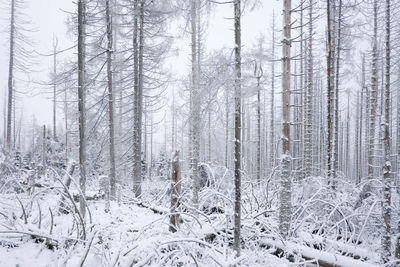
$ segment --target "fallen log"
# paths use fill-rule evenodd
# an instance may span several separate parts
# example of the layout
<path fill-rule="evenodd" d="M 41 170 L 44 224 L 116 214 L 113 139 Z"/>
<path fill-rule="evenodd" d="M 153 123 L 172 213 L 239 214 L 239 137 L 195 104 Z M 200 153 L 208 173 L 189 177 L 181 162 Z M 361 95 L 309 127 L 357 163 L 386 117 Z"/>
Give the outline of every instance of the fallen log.
<path fill-rule="evenodd" d="M 320 266 L 327 267 L 355 267 L 353 266 L 362 267 L 375 267 L 379 266 L 368 262 L 365 262 L 348 257 L 340 255 L 336 255 L 331 253 L 310 248 L 310 247 L 299 245 L 295 243 L 287 241 L 283 242 L 279 240 L 263 239 L 260 244 L 264 246 L 276 248 L 283 251 L 290 252 L 288 253 L 294 252 L 298 253 L 302 258 L 308 261 L 311 260 L 315 260 Z"/>
<path fill-rule="evenodd" d="M 352 257 L 355 259 L 367 260 L 371 260 L 378 259 L 380 256 L 366 249 L 361 247 L 354 244 L 349 244 L 334 240 L 325 238 L 321 236 L 307 233 L 303 233 L 299 233 L 300 238 L 306 242 L 310 247 L 317 247 L 319 248 L 328 247 L 340 253 L 345 256 Z"/>

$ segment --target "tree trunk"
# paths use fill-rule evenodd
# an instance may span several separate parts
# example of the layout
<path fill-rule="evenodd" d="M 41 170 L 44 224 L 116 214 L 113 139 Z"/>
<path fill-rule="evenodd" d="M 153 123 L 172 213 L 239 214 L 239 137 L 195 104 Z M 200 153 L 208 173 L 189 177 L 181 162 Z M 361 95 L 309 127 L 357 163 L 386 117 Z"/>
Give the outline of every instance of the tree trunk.
<path fill-rule="evenodd" d="M 179 205 L 179 200 L 181 196 L 181 173 L 179 159 L 179 151 L 175 151 L 172 160 L 172 166 L 171 193 L 170 222 L 169 231 L 174 232 L 176 232 L 179 227 L 179 216 L 176 212 Z"/>
<path fill-rule="evenodd" d="M 371 90 L 370 119 L 369 136 L 368 159 L 368 179 L 372 179 L 374 172 L 374 159 L 375 145 L 374 147 L 375 139 L 375 130 L 377 107 L 377 92 L 378 88 L 377 79 L 377 62 L 378 58 L 377 45 L 378 33 L 377 35 L 378 27 L 378 7 L 377 0 L 374 0 L 374 34 L 373 38 L 372 59 L 372 67 L 371 86 Z"/>
<path fill-rule="evenodd" d="M 11 11 L 10 34 L 10 40 L 9 63 L 8 86 L 8 101 L 7 124 L 7 146 L 8 150 L 11 150 L 11 135 L 12 119 L 14 92 L 13 84 L 14 66 L 14 52 L 15 48 L 14 45 L 15 23 L 15 0 L 11 0 Z"/>
<path fill-rule="evenodd" d="M 291 214 L 291 172 L 290 168 L 291 164 L 290 145 L 290 102 L 291 80 L 291 12 L 291 0 L 283 0 L 283 21 L 284 25 L 283 27 L 282 56 L 283 54 L 282 63 L 283 63 L 282 70 L 282 137 L 281 176 L 280 208 L 279 219 L 279 230 L 282 237 L 286 239 L 289 234 Z"/>
<path fill-rule="evenodd" d="M 384 136 L 383 135 L 384 151 L 383 178 L 383 196 L 382 207 L 384 226 L 384 231 L 382 237 L 382 251 L 381 258 L 383 263 L 387 263 L 390 259 L 391 253 L 391 186 L 391 136 L 389 127 L 390 123 L 390 105 L 391 95 L 390 88 L 391 54 L 390 39 L 391 35 L 390 30 L 391 25 L 390 23 L 390 19 L 391 0 L 386 0 L 386 45 L 385 49 L 386 53 L 386 61 L 385 74 L 386 78 L 385 85 L 385 108 L 383 128 Z"/>
<path fill-rule="evenodd" d="M 275 159 L 276 161 L 275 148 L 275 105 L 274 107 L 275 101 L 275 14 L 273 14 L 272 29 L 272 41 L 271 74 L 271 97 L 270 110 L 271 114 L 270 127 L 270 165 L 271 173 L 276 164 Z"/>
<path fill-rule="evenodd" d="M 305 135 L 305 172 L 306 176 L 312 175 L 312 160 L 313 142 L 312 138 L 313 132 L 313 122 L 312 118 L 313 110 L 313 50 L 313 45 L 312 47 L 313 41 L 313 0 L 310 0 L 308 10 L 309 8 L 308 33 L 308 59 L 307 64 L 308 66 L 307 85 L 306 114 Z"/>
<path fill-rule="evenodd" d="M 199 126 L 200 118 L 200 94 L 199 90 L 198 69 L 197 59 L 198 61 L 197 46 L 197 31 L 198 29 L 196 25 L 197 21 L 197 10 L 198 6 L 197 0 L 191 0 L 191 49 L 192 79 L 191 102 L 191 137 L 192 141 L 191 156 L 191 172 L 193 184 L 193 204 L 196 209 L 198 208 L 198 202 L 199 180 L 198 170 L 200 147 L 200 130 Z"/>
<path fill-rule="evenodd" d="M 262 165 L 261 158 L 261 95 L 260 80 L 262 76 L 262 70 L 261 65 L 259 66 L 256 65 L 255 74 L 256 74 L 257 84 L 257 153 L 257 182 L 260 186 L 262 173 L 261 172 L 261 163 Z"/>
<path fill-rule="evenodd" d="M 235 151 L 234 168 L 235 192 L 234 215 L 234 249 L 236 253 L 236 257 L 240 256 L 241 213 L 241 0 L 234 0 L 234 24 L 235 46 L 235 136 L 234 147 Z"/>
<path fill-rule="evenodd" d="M 58 40 L 59 39 L 55 38 L 53 46 L 54 47 L 53 58 L 53 76 L 54 74 L 53 81 L 53 134 L 55 141 L 57 138 L 56 124 L 57 102 L 57 57 L 57 48 Z"/>
<path fill-rule="evenodd" d="M 133 151 L 134 171 L 133 169 L 133 190 L 136 198 L 140 197 L 141 193 L 141 153 L 142 149 L 141 144 L 141 118 L 142 114 L 141 105 L 142 102 L 141 97 L 141 80 L 140 69 L 142 68 L 140 63 L 141 45 L 141 37 L 143 33 L 141 29 L 141 19 L 142 1 L 139 8 L 139 0 L 134 0 L 134 19 L 133 40 L 134 62 L 134 130 L 133 128 L 134 133 L 133 140 L 134 140 Z"/>
<path fill-rule="evenodd" d="M 334 112 L 335 108 L 334 97 L 334 57 L 332 41 L 333 32 L 332 27 L 332 13 L 331 0 L 327 0 L 327 21 L 328 31 L 327 35 L 328 37 L 328 41 L 327 72 L 327 89 L 328 109 L 327 120 L 328 124 L 327 149 L 328 180 L 328 184 L 331 185 L 332 189 L 335 189 L 335 184 L 334 159 Z"/>
<path fill-rule="evenodd" d="M 83 217 L 85 217 L 86 208 L 85 205 L 86 179 L 86 111 L 86 77 L 85 79 L 86 71 L 85 53 L 86 47 L 85 43 L 86 33 L 86 0 L 79 0 L 78 3 L 78 100 L 79 122 L 79 157 L 80 179 L 80 188 L 83 195 L 80 195 L 80 212 Z"/>
<path fill-rule="evenodd" d="M 113 33 L 112 16 L 110 4 L 110 0 L 106 0 L 106 13 L 107 35 L 107 42 L 108 40 L 107 49 L 107 67 L 108 101 L 109 129 L 109 149 L 110 171 L 109 175 L 110 183 L 110 196 L 111 200 L 115 200 L 116 196 L 116 182 L 115 151 L 115 141 L 114 118 L 114 106 L 113 83 L 113 73 L 112 69 L 113 65 L 112 59 L 113 49 Z"/>
<path fill-rule="evenodd" d="M 335 116 L 334 114 L 335 120 L 335 125 L 334 129 L 335 135 L 334 139 L 335 141 L 334 149 L 335 147 L 334 158 L 334 178 L 339 167 L 339 157 L 343 154 L 339 154 L 339 135 L 340 127 L 339 123 L 340 119 L 339 112 L 339 96 L 340 90 L 339 92 L 340 67 L 340 63 L 341 41 L 341 37 L 342 13 L 342 0 L 339 0 L 338 14 L 337 19 L 338 26 L 337 27 L 337 42 L 335 48 L 336 52 L 336 64 L 335 81 L 334 85 L 335 89 Z M 336 7 L 334 4 L 334 10 Z"/>

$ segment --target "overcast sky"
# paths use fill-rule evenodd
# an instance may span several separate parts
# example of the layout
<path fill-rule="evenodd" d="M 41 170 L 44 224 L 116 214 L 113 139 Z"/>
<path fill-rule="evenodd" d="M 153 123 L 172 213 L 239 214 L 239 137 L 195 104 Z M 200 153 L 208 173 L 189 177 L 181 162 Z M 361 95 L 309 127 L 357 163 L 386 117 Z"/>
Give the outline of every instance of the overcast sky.
<path fill-rule="evenodd" d="M 34 49 L 40 53 L 47 54 L 52 52 L 53 34 L 57 36 L 59 40 L 59 48 L 64 49 L 74 45 L 67 34 L 66 19 L 68 15 L 67 12 L 74 12 L 76 8 L 73 0 L 25 0 L 27 6 L 25 13 L 29 15 L 32 25 L 37 31 L 31 33 L 33 39 L 35 43 Z M 251 47 L 256 41 L 257 37 L 261 34 L 269 35 L 272 13 L 274 9 L 277 16 L 277 25 L 280 26 L 281 1 L 277 0 L 261 0 L 262 5 L 251 11 L 247 10 L 242 19 L 242 42 L 245 49 Z M 232 5 L 216 5 L 214 10 L 210 15 L 208 26 L 206 33 L 206 47 L 208 51 L 222 47 L 233 47 L 233 21 L 229 18 L 232 18 L 233 10 Z M 29 94 L 19 94 L 17 101 L 18 114 L 23 108 L 23 113 L 24 123 L 30 123 L 33 114 L 39 124 L 50 124 L 51 120 L 51 102 L 46 95 L 36 95 L 40 91 L 45 91 L 45 89 L 40 89 L 40 85 L 32 83 L 26 88 L 18 88 L 18 83 L 16 89 L 20 91 L 25 91 Z M 8 49 L 9 49 L 7 28 L 9 23 L 8 18 L 8 14 L 9 8 L 5 8 L 8 4 L 9 0 L 2 0 L 0 14 L 1 18 L 0 23 L 3 30 L 0 34 L 0 39 L 3 40 L 0 47 L 0 99 L 4 99 L 4 93 L 7 88 L 8 68 Z M 31 79 L 35 81 L 44 81 L 47 79 L 52 67 L 52 57 L 39 56 L 35 68 L 36 72 L 31 74 Z M 173 61 L 182 63 L 173 65 L 182 67 L 177 72 L 189 69 L 189 38 L 183 40 L 177 41 L 176 46 L 181 48 L 179 57 Z M 4 101 L 0 101 L 0 112 L 3 112 Z M 59 118 L 62 118 L 62 114 L 59 110 Z M 1 130 L 3 123 L 0 123 Z"/>

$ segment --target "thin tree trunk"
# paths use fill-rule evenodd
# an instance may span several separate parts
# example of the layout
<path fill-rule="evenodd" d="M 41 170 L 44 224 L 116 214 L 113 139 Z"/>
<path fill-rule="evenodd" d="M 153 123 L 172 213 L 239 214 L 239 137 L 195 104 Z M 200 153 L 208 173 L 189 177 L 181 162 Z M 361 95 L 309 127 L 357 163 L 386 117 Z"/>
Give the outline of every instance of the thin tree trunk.
<path fill-rule="evenodd" d="M 378 28 L 378 7 L 377 0 L 374 0 L 374 34 L 373 38 L 372 59 L 372 65 L 371 88 L 371 92 L 370 117 L 369 136 L 368 159 L 368 179 L 372 179 L 374 172 L 374 160 L 375 144 L 374 146 L 375 140 L 375 130 L 377 107 L 377 92 L 378 88 L 377 79 L 377 65 L 378 57 L 377 46 L 378 32 L 377 34 Z"/>
<path fill-rule="evenodd" d="M 173 152 L 172 165 L 172 170 L 171 185 L 172 193 L 171 193 L 170 222 L 169 231 L 174 232 L 172 233 L 176 232 L 179 227 L 179 216 L 177 213 L 177 209 L 179 206 L 179 200 L 181 196 L 181 172 L 179 160 L 179 151 L 175 151 Z"/>
<path fill-rule="evenodd" d="M 229 140 L 229 114 L 230 108 L 229 103 L 230 105 L 229 96 L 229 92 L 227 88 L 225 91 L 225 101 L 226 105 L 225 110 L 225 167 L 228 168 L 229 160 L 228 154 L 230 141 Z"/>
<path fill-rule="evenodd" d="M 261 163 L 262 165 L 261 156 L 261 152 L 262 154 L 261 147 L 262 149 L 261 142 L 261 93 L 260 80 L 263 74 L 261 64 L 259 67 L 256 63 L 255 70 L 255 74 L 257 81 L 257 181 L 260 186 L 262 173 L 261 172 Z"/>
<path fill-rule="evenodd" d="M 46 127 L 47 126 L 43 125 L 43 129 L 42 142 L 42 157 L 43 173 L 44 173 L 46 169 L 46 161 L 47 163 L 46 154 Z"/>
<path fill-rule="evenodd" d="M 108 90 L 108 104 L 109 126 L 109 149 L 110 171 L 109 175 L 110 183 L 110 196 L 111 200 L 116 200 L 116 180 L 115 151 L 115 146 L 114 113 L 114 106 L 113 83 L 113 72 L 112 70 L 113 64 L 112 60 L 113 56 L 113 35 L 112 14 L 110 4 L 110 0 L 106 0 L 106 12 L 107 34 L 107 38 L 108 42 L 107 49 L 107 68 Z"/>
<path fill-rule="evenodd" d="M 241 0 L 234 0 L 234 24 L 235 46 L 235 140 L 234 144 L 235 154 L 234 169 L 235 191 L 234 214 L 234 249 L 236 253 L 236 257 L 240 256 L 241 217 Z"/>
<path fill-rule="evenodd" d="M 68 124 L 68 109 L 67 92 L 67 88 L 65 85 L 64 92 L 64 117 L 65 137 L 65 162 L 67 167 L 69 155 L 69 150 L 68 133 L 69 129 Z"/>
<path fill-rule="evenodd" d="M 57 61 L 57 50 L 58 40 L 59 39 L 55 38 L 53 46 L 54 47 L 53 58 L 53 76 L 54 74 L 53 81 L 53 134 L 55 141 L 57 138 L 56 124 L 57 106 Z"/>
<path fill-rule="evenodd" d="M 391 54 L 390 40 L 391 36 L 390 29 L 391 26 L 390 21 L 391 0 L 386 0 L 386 39 L 385 41 L 386 45 L 385 49 L 386 53 L 386 61 L 385 74 L 386 78 L 385 85 L 385 110 L 383 127 L 384 135 L 383 141 L 384 145 L 384 153 L 383 176 L 383 198 L 382 207 L 384 226 L 384 231 L 382 237 L 382 251 L 381 258 L 383 263 L 387 263 L 390 259 L 391 253 L 391 136 L 389 127 L 390 121 L 390 105 L 391 95 L 390 88 Z M 396 246 L 396 251 L 397 253 L 398 246 Z M 399 244 L 397 239 L 397 244 Z"/>
<path fill-rule="evenodd" d="M 360 159 L 359 155 L 360 141 L 361 137 L 360 136 L 360 127 L 361 123 L 360 118 L 360 94 L 358 91 L 357 96 L 356 116 L 356 120 L 355 141 L 355 151 L 354 149 L 355 166 L 354 175 L 356 184 L 357 186 L 360 182 L 360 171 L 359 173 L 360 165 Z"/>
<path fill-rule="evenodd" d="M 333 36 L 332 23 L 332 13 L 331 0 L 327 0 L 327 11 L 328 41 L 327 72 L 327 88 L 328 110 L 327 119 L 328 123 L 327 152 L 328 178 L 328 184 L 331 185 L 332 189 L 335 189 L 334 157 L 334 112 L 335 108 L 334 101 L 334 58 L 332 40 Z"/>
<path fill-rule="evenodd" d="M 271 173 L 276 164 L 275 159 L 276 159 L 275 150 L 275 105 L 274 107 L 275 101 L 275 15 L 273 12 L 272 31 L 272 40 L 271 71 L 271 95 L 270 110 L 271 114 L 270 127 L 270 165 Z"/>
<path fill-rule="evenodd" d="M 139 72 L 140 64 L 139 60 L 140 54 L 140 41 L 138 38 L 138 36 L 140 40 L 140 26 L 141 9 L 139 9 L 139 0 L 134 0 L 134 19 L 133 40 L 134 62 L 134 97 L 135 95 L 134 104 L 134 122 L 133 137 L 134 141 L 133 154 L 134 167 L 133 174 L 133 190 L 136 197 L 140 197 L 141 193 L 141 132 L 141 128 L 142 126 L 140 122 L 141 113 L 140 108 L 140 76 Z"/>
<path fill-rule="evenodd" d="M 78 99 L 79 121 L 79 157 L 80 179 L 80 188 L 83 194 L 84 195 L 80 195 L 80 212 L 83 217 L 85 217 L 85 211 L 86 213 L 85 205 L 86 179 L 86 112 L 86 82 L 85 53 L 86 47 L 85 43 L 86 33 L 86 0 L 79 0 L 78 3 Z"/>
<path fill-rule="evenodd" d="M 283 0 L 283 21 L 284 25 L 283 30 L 283 35 L 284 33 L 282 44 L 283 49 L 282 52 L 283 56 L 282 61 L 283 64 L 282 69 L 282 126 L 282 139 L 281 141 L 282 145 L 281 168 L 281 182 L 279 224 L 279 230 L 283 238 L 287 238 L 289 234 L 291 214 L 291 172 L 290 168 L 291 164 L 290 145 L 291 142 L 290 137 L 290 102 L 291 80 L 291 53 L 290 49 L 291 45 L 291 0 Z"/>
<path fill-rule="evenodd" d="M 305 139 L 305 172 L 306 176 L 312 175 L 312 162 L 313 142 L 312 138 L 313 132 L 313 122 L 312 118 L 313 112 L 313 45 L 312 47 L 313 39 L 313 0 L 309 0 L 309 5 L 308 36 L 308 59 L 307 66 L 308 64 L 307 87 L 306 112 Z"/>
<path fill-rule="evenodd" d="M 198 75 L 198 66 L 197 62 L 198 58 L 197 49 L 197 33 L 196 33 L 198 29 L 196 25 L 197 21 L 197 11 L 198 5 L 197 0 L 192 0 L 191 5 L 191 32 L 192 74 L 192 79 L 191 102 L 192 106 L 191 119 L 192 148 L 191 155 L 191 171 L 193 183 L 193 203 L 195 208 L 198 208 L 198 200 L 199 182 L 198 171 L 200 143 L 200 134 L 199 130 L 200 114 L 200 98 Z"/>
<path fill-rule="evenodd" d="M 8 102 L 7 125 L 7 147 L 10 151 L 11 147 L 11 130 L 12 123 L 13 101 L 13 96 L 14 90 L 13 86 L 14 64 L 14 46 L 15 24 L 15 0 L 11 0 L 11 13 L 10 32 L 9 63 L 8 86 Z"/>
<path fill-rule="evenodd" d="M 339 167 L 339 157 L 343 155 L 339 153 L 339 123 L 340 119 L 339 112 L 339 96 L 340 90 L 339 91 L 340 68 L 340 63 L 341 41 L 341 37 L 342 13 L 342 0 L 339 0 L 338 14 L 337 21 L 338 19 L 337 34 L 337 43 L 335 48 L 337 53 L 336 54 L 336 61 L 335 84 L 334 82 L 335 90 L 335 128 L 334 126 L 335 136 L 334 138 L 335 142 L 334 165 L 334 169 L 335 175 Z"/>

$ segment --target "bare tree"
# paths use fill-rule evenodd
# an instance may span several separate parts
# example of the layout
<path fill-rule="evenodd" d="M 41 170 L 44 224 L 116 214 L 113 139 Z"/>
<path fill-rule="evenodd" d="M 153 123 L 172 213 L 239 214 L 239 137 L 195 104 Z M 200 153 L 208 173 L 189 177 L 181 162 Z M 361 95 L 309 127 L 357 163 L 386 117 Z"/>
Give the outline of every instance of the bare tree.
<path fill-rule="evenodd" d="M 55 36 L 53 39 L 53 133 L 54 139 L 57 139 L 56 123 L 57 107 L 57 52 L 58 40 Z"/>
<path fill-rule="evenodd" d="M 113 83 L 113 73 L 112 69 L 113 65 L 113 35 L 112 14 L 110 4 L 110 0 L 106 0 L 106 8 L 107 40 L 108 41 L 107 48 L 107 61 L 108 99 L 109 130 L 109 149 L 110 171 L 109 177 L 110 181 L 110 196 L 112 200 L 115 200 L 116 194 L 116 187 L 115 189 L 116 182 L 115 151 L 115 142 L 114 112 L 114 106 Z"/>
<path fill-rule="evenodd" d="M 85 205 L 86 177 L 86 109 L 86 77 L 85 58 L 86 46 L 85 42 L 86 34 L 86 0 L 79 0 L 78 3 L 78 100 L 79 122 L 79 156 L 80 178 L 80 188 L 83 194 L 84 195 L 80 195 L 80 212 L 84 218 L 86 212 Z"/>
<path fill-rule="evenodd" d="M 327 119 L 328 123 L 327 152 L 328 176 L 328 182 L 332 188 L 335 188 L 335 179 L 334 152 L 334 112 L 335 108 L 334 95 L 334 65 L 333 30 L 332 31 L 333 17 L 332 11 L 333 9 L 332 4 L 332 0 L 327 0 L 327 39 L 328 52 L 327 61 L 327 89 L 328 110 Z"/>
<path fill-rule="evenodd" d="M 390 41 L 391 35 L 391 0 L 386 0 L 386 25 L 385 48 L 386 55 L 385 56 L 386 63 L 385 70 L 385 104 L 383 128 L 384 161 L 383 168 L 383 196 L 382 207 L 384 226 L 384 231 L 382 235 L 382 250 L 381 259 L 383 263 L 387 263 L 390 259 L 391 253 L 391 183 L 392 185 L 391 176 L 391 140 L 390 127 L 391 94 L 390 90 L 391 74 L 390 75 L 391 67 L 391 45 Z"/>
<path fill-rule="evenodd" d="M 291 172 L 290 167 L 291 163 L 290 146 L 290 102 L 291 80 L 291 0 L 283 0 L 283 29 L 282 52 L 283 56 L 282 61 L 282 133 L 282 139 L 281 141 L 282 145 L 281 168 L 281 182 L 279 224 L 279 231 L 284 238 L 287 238 L 289 233 L 291 216 Z"/>
<path fill-rule="evenodd" d="M 198 29 L 196 25 L 198 21 L 197 19 L 198 0 L 192 0 L 191 3 L 190 13 L 191 21 L 191 73 L 192 77 L 191 86 L 191 137 L 192 141 L 191 154 L 191 172 L 193 183 L 193 203 L 195 208 L 198 208 L 199 177 L 198 170 L 200 147 L 200 129 L 199 125 L 200 119 L 200 102 L 199 81 L 198 56 L 198 51 L 197 53 L 198 46 L 197 37 L 198 39 L 197 31 Z"/>
<path fill-rule="evenodd" d="M 234 24 L 235 46 L 235 97 L 234 95 L 235 103 L 235 135 L 234 148 L 235 152 L 234 157 L 234 167 L 235 193 L 234 216 L 234 249 L 236 252 L 236 257 L 240 257 L 241 215 L 241 0 L 234 0 Z"/>
<path fill-rule="evenodd" d="M 13 87 L 14 71 L 14 64 L 15 42 L 15 1 L 17 0 L 12 0 L 11 3 L 11 10 L 10 33 L 10 45 L 9 50 L 10 48 L 9 57 L 9 62 L 8 85 L 8 100 L 7 123 L 7 146 L 10 151 L 11 148 L 11 129 L 12 123 L 13 101 L 13 97 L 14 91 Z"/>
<path fill-rule="evenodd" d="M 368 179 L 372 179 L 374 172 L 374 155 L 375 145 L 374 147 L 375 139 L 375 130 L 377 107 L 377 91 L 378 87 L 377 80 L 377 69 L 378 53 L 377 49 L 378 37 L 378 5 L 377 0 L 374 0 L 373 13 L 374 13 L 373 18 L 374 23 L 373 32 L 374 32 L 373 36 L 372 59 L 372 71 L 371 82 L 370 115 L 369 136 L 368 159 Z"/>
<path fill-rule="evenodd" d="M 306 112 L 305 135 L 305 145 L 304 149 L 305 159 L 305 172 L 306 176 L 310 176 L 312 173 L 312 160 L 313 144 L 312 140 L 313 130 L 313 77 L 313 4 L 313 0 L 309 0 L 309 5 L 308 10 L 309 14 L 308 25 L 308 43 L 307 66 L 307 90 L 306 97 L 307 95 L 306 104 Z"/>

